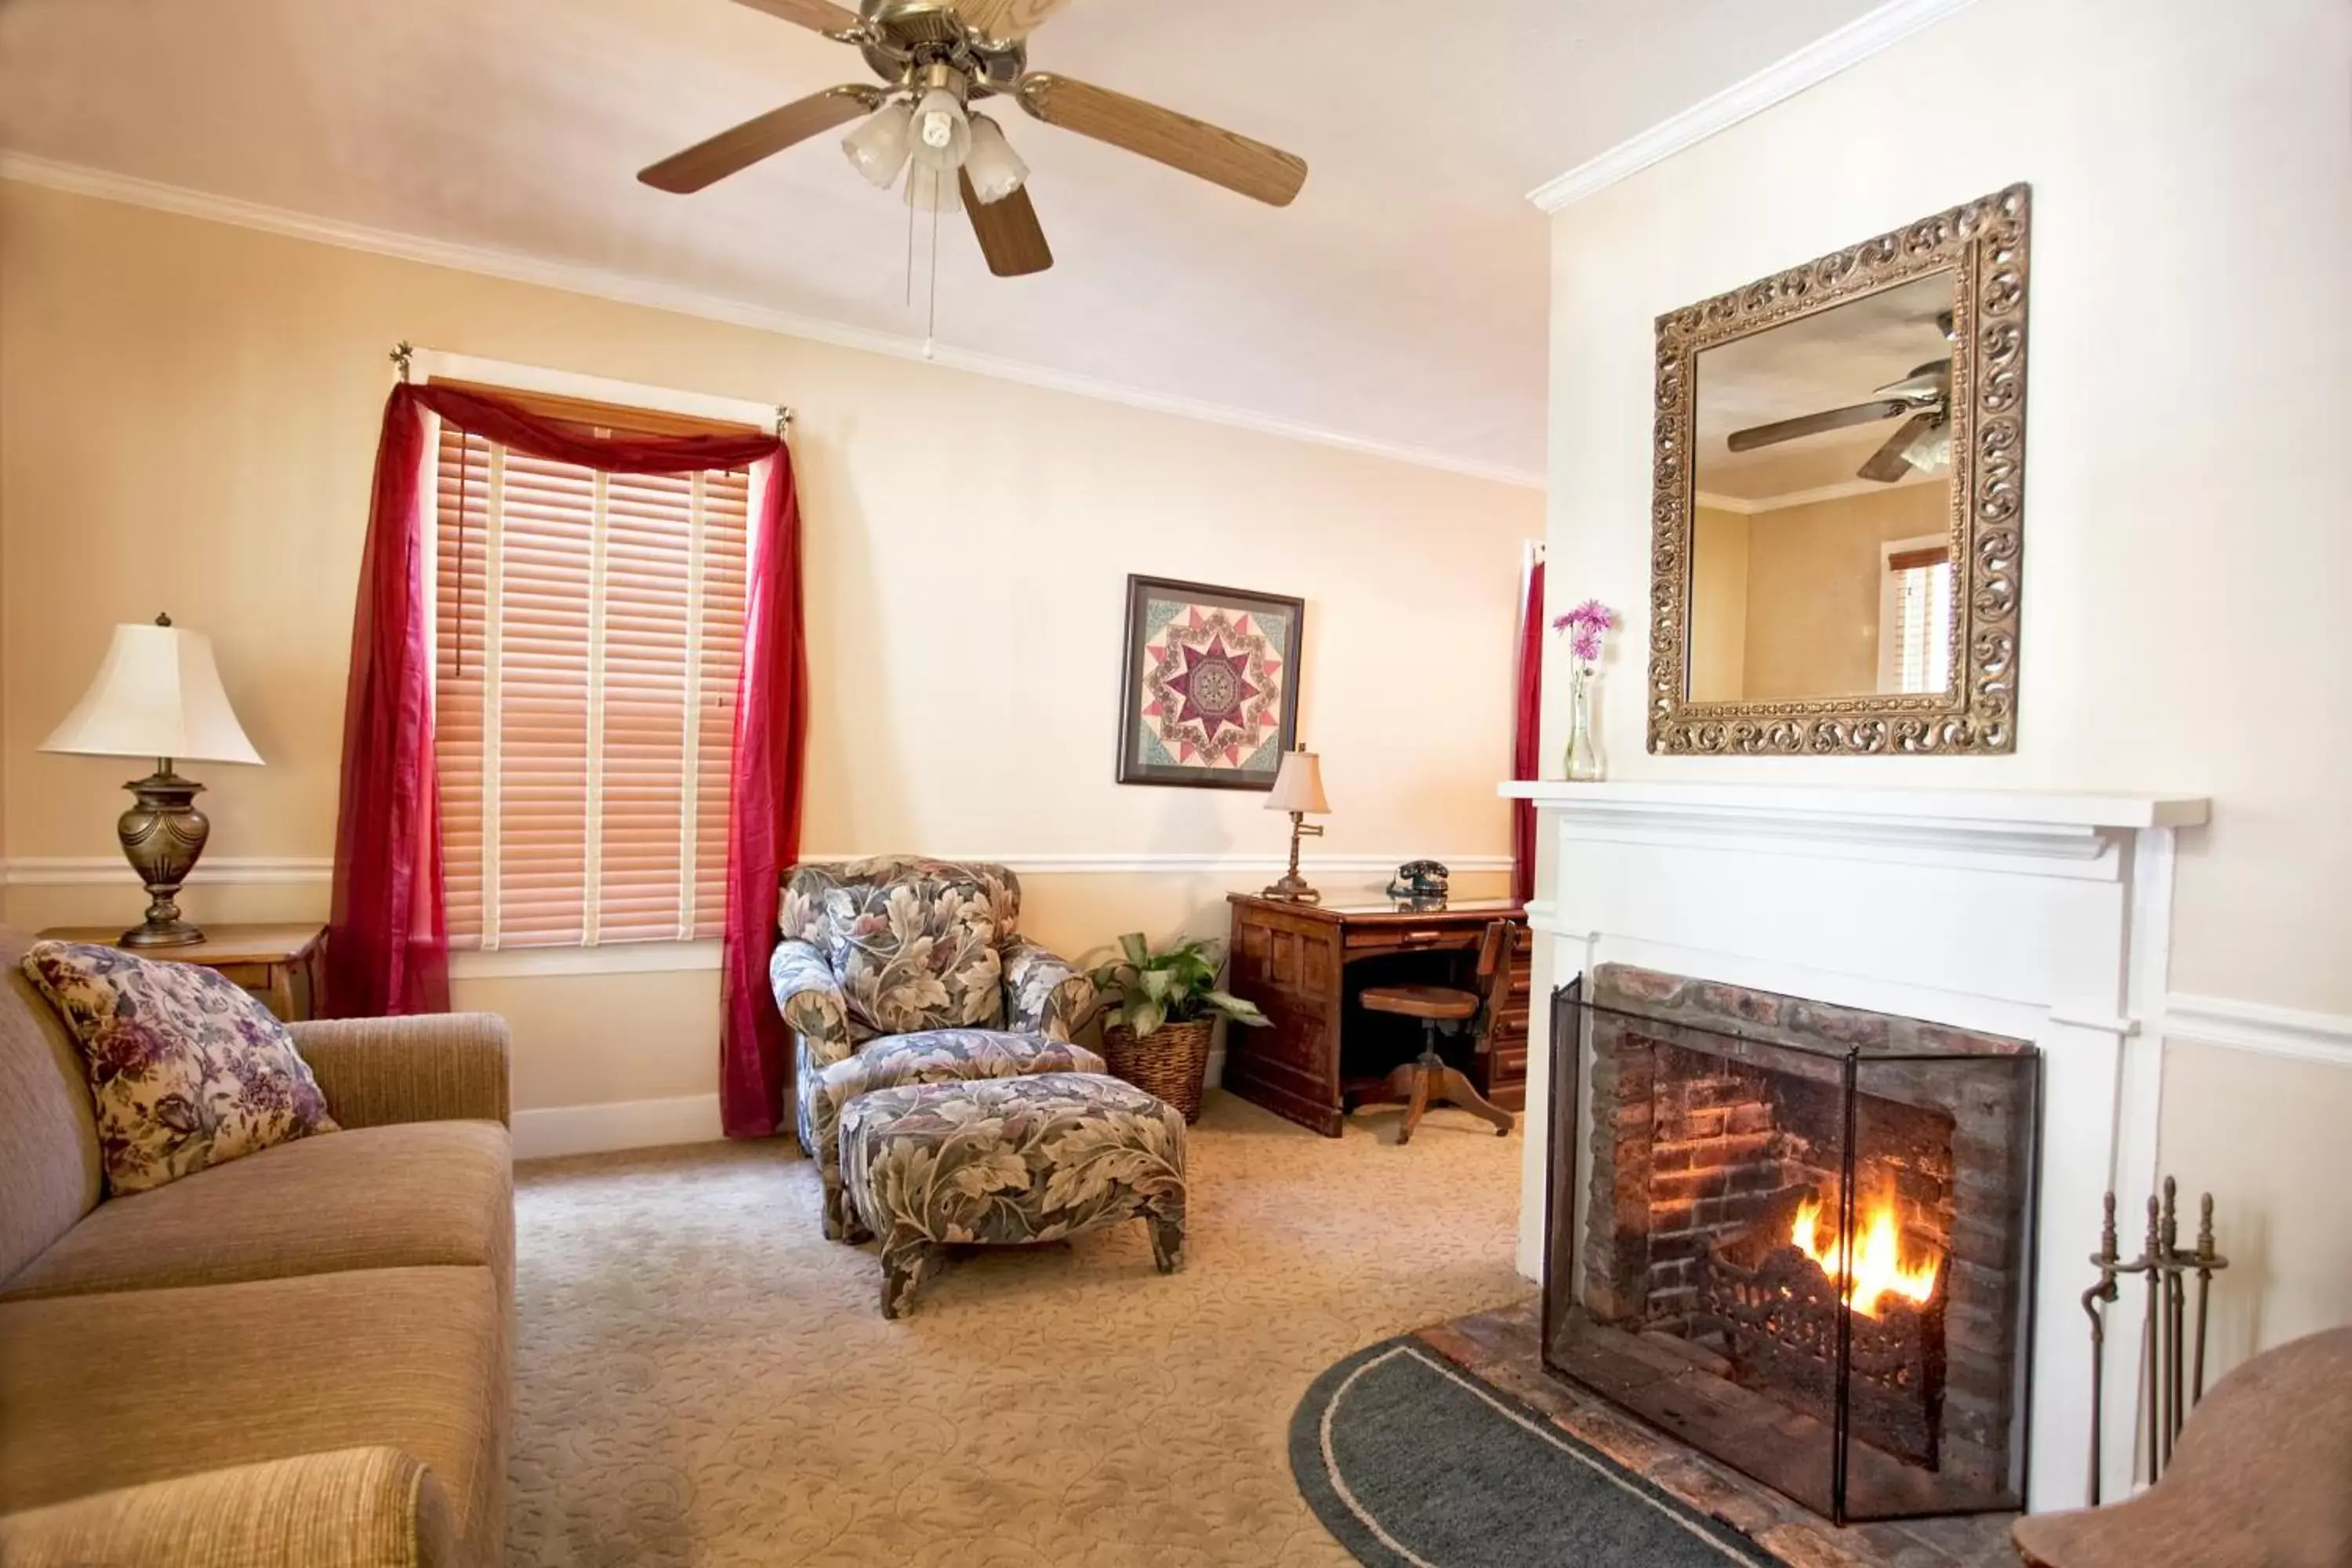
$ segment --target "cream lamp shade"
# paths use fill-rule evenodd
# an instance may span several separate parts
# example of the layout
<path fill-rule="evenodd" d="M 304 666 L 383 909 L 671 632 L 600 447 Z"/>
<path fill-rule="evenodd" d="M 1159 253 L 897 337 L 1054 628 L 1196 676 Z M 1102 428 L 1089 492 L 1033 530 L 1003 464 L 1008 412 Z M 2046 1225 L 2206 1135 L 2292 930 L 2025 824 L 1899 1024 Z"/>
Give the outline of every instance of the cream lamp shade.
<path fill-rule="evenodd" d="M 164 623 L 117 625 L 103 664 L 79 704 L 40 746 L 43 752 L 258 764 L 263 760 L 244 732 L 225 694 L 208 637 Z"/>
<path fill-rule="evenodd" d="M 1278 812 L 1324 814 L 1329 813 L 1321 778 L 1318 754 L 1302 750 L 1282 753 L 1277 775 L 1265 804 L 1265 809 Z"/>

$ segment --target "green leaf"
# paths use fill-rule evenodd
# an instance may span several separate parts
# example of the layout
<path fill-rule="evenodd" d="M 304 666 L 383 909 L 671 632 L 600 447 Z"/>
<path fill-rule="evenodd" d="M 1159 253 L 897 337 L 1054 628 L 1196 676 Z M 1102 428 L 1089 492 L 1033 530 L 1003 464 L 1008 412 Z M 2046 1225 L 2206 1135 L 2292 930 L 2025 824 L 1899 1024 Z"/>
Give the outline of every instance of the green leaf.
<path fill-rule="evenodd" d="M 1144 995 L 1152 1001 L 1165 1003 L 1177 988 L 1176 978 L 1166 971 L 1146 970 L 1139 975 L 1139 986 Z"/>
<path fill-rule="evenodd" d="M 1160 1003 L 1138 995 L 1128 1002 L 1123 1011 L 1124 1021 L 1130 1032 L 1139 1039 L 1147 1037 L 1160 1027 L 1165 1018 L 1165 1012 Z"/>
<path fill-rule="evenodd" d="M 1129 962 L 1139 968 L 1148 967 L 1150 956 L 1147 941 L 1142 932 L 1131 932 L 1119 937 L 1119 944 Z"/>
<path fill-rule="evenodd" d="M 1235 1022 L 1251 1026 L 1271 1026 L 1272 1021 L 1255 1004 L 1230 993 L 1213 989 L 1206 994 L 1204 999 L 1208 1005 Z"/>

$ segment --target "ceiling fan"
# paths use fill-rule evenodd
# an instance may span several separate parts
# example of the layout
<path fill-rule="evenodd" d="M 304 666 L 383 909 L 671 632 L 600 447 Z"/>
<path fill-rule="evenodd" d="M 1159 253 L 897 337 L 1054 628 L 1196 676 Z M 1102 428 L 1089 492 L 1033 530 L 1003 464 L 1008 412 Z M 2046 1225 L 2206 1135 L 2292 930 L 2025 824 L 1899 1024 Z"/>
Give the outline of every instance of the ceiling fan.
<path fill-rule="evenodd" d="M 1035 119 L 1110 143 L 1276 206 L 1288 205 L 1305 184 L 1307 164 L 1295 155 L 1168 110 L 1062 76 L 1026 69 L 1026 36 L 1062 6 L 1064 0 L 865 0 L 856 13 L 826 0 L 737 0 L 742 4 L 858 47 L 883 85 L 852 84 L 830 88 L 744 122 L 641 171 L 642 183 L 675 194 L 690 194 L 817 134 L 863 118 L 842 144 L 851 162 L 878 187 L 889 188 L 905 170 L 908 204 L 935 213 L 967 210 L 992 273 L 1008 277 L 1044 271 L 1054 260 L 1025 188 L 1028 171 L 993 120 L 972 106 L 992 96 L 1009 96 Z"/>
<path fill-rule="evenodd" d="M 1729 451 L 1742 452 L 1854 426 L 1910 415 L 1909 418 L 1857 469 L 1857 478 L 1892 484 L 1915 470 L 1928 471 L 1948 461 L 1951 443 L 1949 418 L 1952 358 L 1948 357 L 1917 366 L 1906 376 L 1879 388 L 1871 401 L 1736 431 L 1727 438 Z M 1953 314 L 1946 310 L 1937 316 L 1937 326 L 1948 342 L 1953 333 Z"/>

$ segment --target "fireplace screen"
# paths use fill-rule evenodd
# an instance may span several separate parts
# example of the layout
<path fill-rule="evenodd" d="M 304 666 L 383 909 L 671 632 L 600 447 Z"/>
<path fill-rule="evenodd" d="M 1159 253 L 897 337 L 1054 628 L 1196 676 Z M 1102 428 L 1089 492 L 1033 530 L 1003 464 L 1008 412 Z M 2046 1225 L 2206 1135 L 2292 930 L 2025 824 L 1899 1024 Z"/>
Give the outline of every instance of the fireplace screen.
<path fill-rule="evenodd" d="M 2038 1058 L 2028 1043 L 1618 965 L 1604 965 L 1555 996 L 1549 1228 L 1544 1308 L 1545 1365 L 1839 1522 L 2020 1508 L 2023 1490 L 2032 1154 L 2037 1140 Z"/>

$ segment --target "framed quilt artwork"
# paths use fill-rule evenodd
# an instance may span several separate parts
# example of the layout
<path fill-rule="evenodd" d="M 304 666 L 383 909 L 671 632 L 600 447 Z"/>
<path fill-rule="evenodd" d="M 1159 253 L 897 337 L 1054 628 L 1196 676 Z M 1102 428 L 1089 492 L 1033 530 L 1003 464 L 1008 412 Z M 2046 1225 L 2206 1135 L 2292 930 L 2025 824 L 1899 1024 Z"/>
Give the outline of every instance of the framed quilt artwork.
<path fill-rule="evenodd" d="M 1131 574 L 1128 584 L 1118 783 L 1270 790 L 1283 753 L 1297 742 L 1297 679 L 1305 611 L 1302 599 Z"/>

